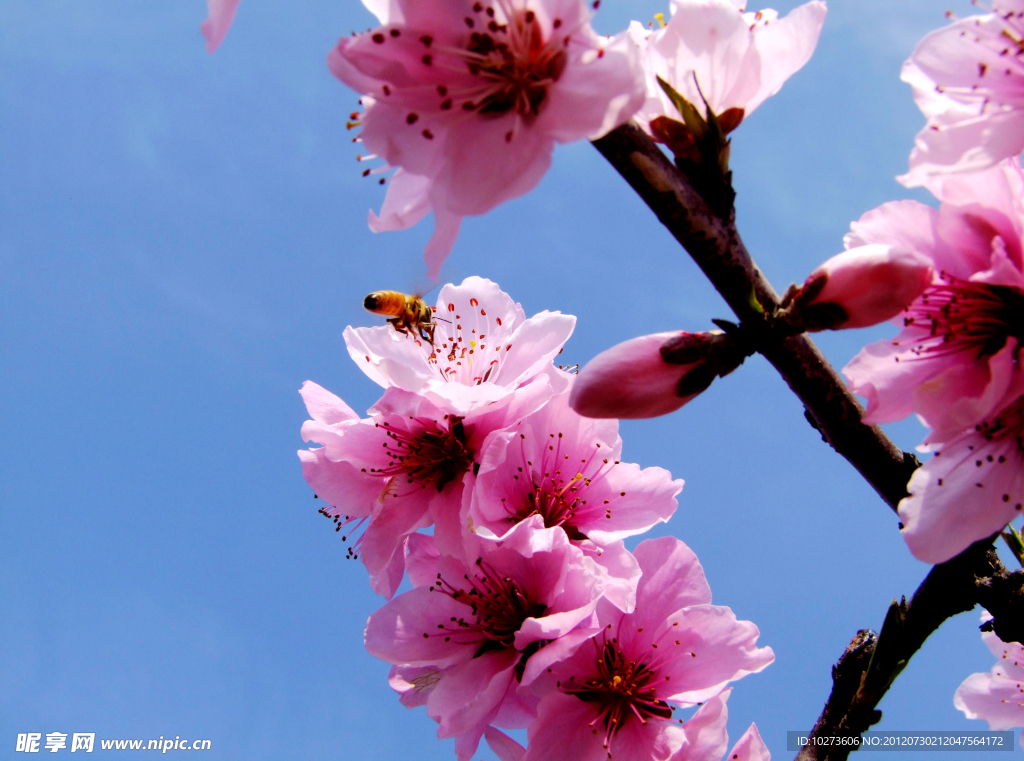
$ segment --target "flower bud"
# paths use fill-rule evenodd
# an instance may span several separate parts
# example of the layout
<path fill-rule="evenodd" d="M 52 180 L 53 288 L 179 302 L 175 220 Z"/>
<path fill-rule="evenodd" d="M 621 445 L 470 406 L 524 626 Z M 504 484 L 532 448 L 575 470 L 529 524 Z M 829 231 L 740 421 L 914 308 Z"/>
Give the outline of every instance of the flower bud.
<path fill-rule="evenodd" d="M 738 350 L 738 341 L 728 334 L 717 331 L 696 333 L 673 331 L 637 337 L 616 345 L 593 358 L 580 372 L 572 388 L 569 402 L 573 410 L 586 417 L 635 419 L 659 416 L 676 410 L 707 388 L 716 376 L 727 374 L 742 362 L 746 354 Z"/>
<path fill-rule="evenodd" d="M 792 307 L 802 318 L 803 326 L 810 331 L 867 327 L 894 318 L 920 295 L 932 280 L 931 261 L 911 250 L 880 244 L 870 244 L 851 249 L 831 258 L 815 270 L 792 298 Z"/>

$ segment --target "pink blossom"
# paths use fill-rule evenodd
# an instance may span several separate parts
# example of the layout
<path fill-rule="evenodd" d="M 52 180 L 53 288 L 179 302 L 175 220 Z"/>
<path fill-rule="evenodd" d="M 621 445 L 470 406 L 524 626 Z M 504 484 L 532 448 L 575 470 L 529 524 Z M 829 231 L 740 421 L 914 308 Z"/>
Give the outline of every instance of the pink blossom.
<path fill-rule="evenodd" d="M 433 345 L 414 335 L 400 333 L 390 326 L 346 328 L 344 335 L 350 355 L 367 376 L 384 388 L 395 387 L 423 395 L 437 405 L 460 415 L 480 406 L 500 401 L 548 370 L 575 327 L 575 316 L 545 311 L 527 319 L 522 308 L 490 280 L 469 276 L 458 286 L 447 284 L 440 291 L 434 312 L 436 323 Z M 549 375 L 549 380 L 557 384 L 564 383 L 558 376 Z"/>
<path fill-rule="evenodd" d="M 661 115 L 679 121 L 680 115 L 656 80 L 659 76 L 703 113 L 705 101 L 717 116 L 734 108 L 727 130 L 733 128 L 766 99 L 780 90 L 784 82 L 810 60 L 827 12 L 826 3 L 816 0 L 798 7 L 781 19 L 773 9 L 744 13 L 745 2 L 732 0 L 673 0 L 671 19 L 664 28 L 649 32 L 636 21 L 629 27 L 632 38 L 641 48 L 647 79 L 647 98 L 637 115 L 637 120 L 646 125 Z"/>
<path fill-rule="evenodd" d="M 643 82 L 633 46 L 624 36 L 614 40 L 599 38 L 590 27 L 589 4 L 581 0 L 507 0 L 486 4 L 462 0 L 377 0 L 365 3 L 382 25 L 366 33 L 342 38 L 327 59 L 331 70 L 343 83 L 364 94 L 361 139 L 372 153 L 404 171 L 391 187 L 380 216 L 370 215 L 372 230 L 401 229 L 417 222 L 431 209 L 435 212 L 435 235 L 425 254 L 430 276 L 434 279 L 451 249 L 462 217 L 483 213 L 532 189 L 548 169 L 554 144 L 600 136 L 630 118 L 643 100 Z"/>
<path fill-rule="evenodd" d="M 726 689 L 704 703 L 693 716 L 681 726 L 685 736 L 681 748 L 671 757 L 671 761 L 721 761 L 728 745 L 727 721 L 728 715 L 726 704 L 731 689 Z M 753 723 L 728 754 L 729 761 L 770 761 L 770 754 Z M 491 727 L 484 733 L 489 746 L 501 761 L 524 761 L 527 750 L 496 728 Z"/>
<path fill-rule="evenodd" d="M 533 718 L 536 701 L 526 690 L 547 669 L 568 656 L 598 631 L 595 610 L 602 593 L 596 566 L 557 529 L 545 529 L 538 516 L 517 526 L 499 543 L 483 542 L 479 559 L 469 564 L 439 554 L 427 536 L 410 537 L 410 577 L 416 588 L 394 598 L 368 620 L 365 636 L 366 648 L 373 655 L 395 665 L 390 682 L 407 706 L 425 704 L 429 715 L 439 722 L 438 737 L 455 737 L 458 759 L 470 759 L 489 724 L 522 729 Z"/>
<path fill-rule="evenodd" d="M 935 452 L 934 456 L 915 472 L 908 485 L 909 496 L 902 500 L 899 506 L 904 538 L 915 557 L 929 563 L 945 562 L 961 552 L 974 542 L 990 536 L 1003 528 L 1024 511 L 1024 396 L 1020 396 L 991 420 L 987 420 L 943 443 L 932 444 L 922 448 Z"/>
<path fill-rule="evenodd" d="M 717 376 L 731 373 L 748 354 L 734 336 L 719 331 L 692 333 L 673 331 L 637 337 L 618 344 L 596 356 L 581 370 L 570 397 L 570 407 L 585 417 L 633 419 L 659 416 L 676 410 L 704 391 Z"/>
<path fill-rule="evenodd" d="M 913 251 L 931 261 L 933 282 L 898 319 L 904 327 L 896 338 L 869 345 L 843 369 L 854 391 L 868 400 L 866 423 L 880 423 L 898 420 L 916 411 L 932 430 L 928 442 L 948 441 L 983 421 L 992 419 L 1011 401 L 1024 392 L 1024 378 L 1016 358 L 1024 324 L 1024 276 L 1022 272 L 1022 238 L 1024 234 L 1024 178 L 1015 160 L 976 174 L 953 176 L 931 185 L 942 204 L 939 210 L 911 201 L 890 202 L 866 214 L 851 226 L 846 242 L 849 248 L 879 243 Z"/>
<path fill-rule="evenodd" d="M 526 761 L 560 761 L 569 757 L 581 761 L 603 761 L 609 756 L 620 761 L 666 761 L 687 744 L 687 728 L 671 718 L 675 708 L 695 705 L 717 696 L 729 682 L 764 668 L 775 658 L 770 648 L 756 648 L 757 628 L 750 622 L 738 621 L 729 608 L 711 605 L 711 594 L 698 559 L 682 542 L 671 537 L 642 541 L 635 553 L 643 573 L 638 586 L 636 611 L 627 615 L 603 602 L 598 609 L 603 630 L 573 654 L 551 667 L 555 685 L 537 706 L 537 718 L 529 727 Z"/>
<path fill-rule="evenodd" d="M 481 465 L 470 502 L 469 520 L 477 537 L 500 538 L 526 518 L 538 514 L 546 527 L 560 526 L 572 540 L 614 574 L 629 580 L 627 596 L 612 599 L 621 608 L 631 611 L 638 568 L 620 540 L 644 532 L 657 523 L 667 521 L 675 511 L 683 480 L 673 480 L 669 471 L 655 467 L 641 469 L 637 464 L 620 462 L 622 445 L 616 421 L 584 418 L 569 409 L 567 391 L 554 397 L 543 408 L 491 437 L 480 458 Z"/>
<path fill-rule="evenodd" d="M 931 262 L 922 255 L 911 250 L 882 244 L 870 244 L 852 248 L 826 261 L 808 277 L 797 299 L 806 315 L 809 329 L 862 328 L 892 319 L 909 306 L 928 287 L 933 275 Z"/>
<path fill-rule="evenodd" d="M 207 53 L 213 53 L 220 45 L 231 27 L 240 0 L 207 0 L 208 17 L 201 25 L 201 31 L 207 42 Z"/>
<path fill-rule="evenodd" d="M 968 677 L 957 690 L 954 697 L 954 705 L 969 718 L 987 721 L 991 731 L 1003 731 L 1024 726 L 1024 647 L 1019 643 L 1004 643 L 994 632 L 984 632 L 981 639 L 998 660 L 989 673 L 975 673 Z M 983 621 L 990 619 L 990 615 L 986 611 L 982 616 Z"/>
<path fill-rule="evenodd" d="M 303 426 L 304 439 L 325 445 L 301 454 L 305 478 L 320 493 L 324 483 L 335 487 L 321 492 L 332 504 L 323 510 L 354 541 L 352 553 L 361 559 L 370 574 L 371 588 L 390 599 L 402 579 L 405 562 L 403 551 L 405 537 L 423 527 L 434 525 L 436 539 L 446 554 L 463 555 L 463 499 L 467 482 L 472 485 L 474 460 L 489 436 L 542 406 L 554 393 L 545 374 L 517 393 L 461 416 L 450 414 L 423 396 L 390 387 L 370 411 L 370 419 L 346 419 L 328 430 L 314 419 Z M 349 494 L 346 481 L 357 478 Z"/>
<path fill-rule="evenodd" d="M 992 0 L 993 13 L 959 19 L 948 26 L 927 35 L 904 64 L 901 78 L 912 86 L 915 100 L 927 119 L 925 127 L 918 133 L 909 163 L 910 171 L 898 180 L 909 186 L 925 185 L 930 177 L 982 170 L 1021 152 L 1024 146 L 1024 4 L 1020 0 Z"/>

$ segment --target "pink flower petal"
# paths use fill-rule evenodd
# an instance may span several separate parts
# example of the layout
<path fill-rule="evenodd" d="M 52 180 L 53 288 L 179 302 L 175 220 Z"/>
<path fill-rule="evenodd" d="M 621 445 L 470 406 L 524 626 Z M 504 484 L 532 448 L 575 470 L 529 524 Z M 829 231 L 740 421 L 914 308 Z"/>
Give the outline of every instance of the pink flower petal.
<path fill-rule="evenodd" d="M 934 261 L 937 245 L 933 229 L 938 217 L 938 211 L 917 201 L 904 200 L 886 203 L 866 213 L 858 221 L 851 223 L 851 230 L 843 240 L 847 249 L 873 244 L 882 244 L 923 254 Z"/>
<path fill-rule="evenodd" d="M 371 513 L 381 493 L 381 479 L 368 477 L 349 463 L 332 461 L 326 457 L 324 449 L 315 448 L 307 450 L 299 450 L 298 454 L 302 464 L 303 476 L 317 495 L 331 506 L 328 515 L 365 516 Z"/>
<path fill-rule="evenodd" d="M 403 540 L 411 533 L 427 526 L 432 501 L 445 499 L 436 493 L 425 497 L 416 496 L 399 499 L 383 494 L 381 506 L 376 511 L 362 538 L 359 555 L 371 576 L 371 586 L 375 592 L 389 599 L 393 596 L 401 580 L 401 573 L 396 577 L 396 564 L 400 563 L 404 571 L 404 549 Z"/>
<path fill-rule="evenodd" d="M 941 563 L 955 556 L 974 542 L 994 534 L 1021 513 L 1024 502 L 1024 461 L 1016 438 L 1021 432 L 1021 402 L 1017 403 L 1000 415 L 1002 422 L 987 425 L 980 431 L 970 430 L 941 446 L 934 456 L 914 473 L 908 485 L 910 496 L 901 501 L 899 508 L 904 538 L 915 557 L 929 563 Z"/>
<path fill-rule="evenodd" d="M 488 727 L 484 732 L 484 736 L 490 749 L 498 757 L 499 761 L 523 761 L 525 757 L 526 751 L 524 747 L 504 733 L 492 727 Z"/>
<path fill-rule="evenodd" d="M 424 260 L 427 266 L 427 276 L 434 281 L 438 279 L 442 265 L 453 248 L 461 226 L 462 216 L 451 213 L 442 208 L 434 208 L 435 230 L 424 251 Z"/>
<path fill-rule="evenodd" d="M 389 662 L 419 667 L 433 667 L 442 669 L 465 660 L 463 646 L 437 634 L 438 628 L 437 622 L 452 617 L 464 617 L 466 606 L 447 596 L 430 592 L 430 587 L 421 587 L 397 596 L 369 617 L 365 634 L 365 645 L 370 654 Z"/>
<path fill-rule="evenodd" d="M 416 588 L 433 584 L 440 569 L 440 554 L 432 537 L 424 534 L 415 533 L 408 535 L 407 544 L 408 555 L 406 561 L 406 565 L 411 585 Z"/>
<path fill-rule="evenodd" d="M 589 723 L 595 719 L 593 710 L 588 704 L 572 695 L 555 692 L 543 697 L 538 707 L 538 717 L 528 729 L 528 742 L 525 761 L 565 761 L 569 759 L 576 761 L 607 761 L 607 753 L 601 744 L 601 737 L 595 734 Z"/>
<path fill-rule="evenodd" d="M 312 418 L 318 422 L 329 425 L 358 420 L 359 416 L 343 400 L 312 381 L 305 381 L 299 392 Z"/>
<path fill-rule="evenodd" d="M 633 552 L 644 572 L 637 593 L 638 610 L 646 611 L 643 615 L 646 621 L 654 622 L 659 616 L 662 621 L 669 615 L 681 609 L 691 606 L 711 603 L 712 595 L 701 565 L 695 554 L 684 543 L 672 537 L 643 540 Z"/>
<path fill-rule="evenodd" d="M 207 52 L 212 53 L 218 48 L 227 34 L 233 21 L 240 0 L 207 0 L 208 17 L 201 25 L 201 31 L 207 42 Z"/>
<path fill-rule="evenodd" d="M 754 43 L 761 60 L 759 87 L 755 95 L 749 99 L 743 107 L 747 116 L 765 100 L 779 91 L 786 80 L 802 68 L 810 59 L 816 47 L 827 12 L 826 3 L 819 0 L 813 0 L 794 9 L 785 16 L 758 27 L 753 35 Z"/>
<path fill-rule="evenodd" d="M 595 728 L 590 725 L 596 717 L 593 706 L 572 696 L 556 692 L 544 697 L 537 709 L 538 717 L 529 728 L 526 761 L 607 761 L 608 751 L 602 745 L 604 738 L 604 728 L 599 721 Z M 638 722 L 631 722 L 620 728 L 614 737 L 611 749 L 613 758 L 628 761 L 666 761 L 683 742 L 684 735 L 682 727 L 662 721 L 642 725 Z"/>
<path fill-rule="evenodd" d="M 730 682 L 764 669 L 774 661 L 774 653 L 770 647 L 757 648 L 756 643 L 759 633 L 758 627 L 748 621 L 738 621 L 730 609 L 711 605 L 689 606 L 672 617 L 673 623 L 678 621 L 679 627 L 672 627 L 672 638 L 680 642 L 678 649 L 691 653 L 690 659 L 683 657 L 664 667 L 664 672 L 672 677 L 667 683 L 668 699 L 683 705 L 693 705 L 704 701 L 718 693 Z M 642 610 L 642 597 L 638 595 L 638 611 Z"/>
<path fill-rule="evenodd" d="M 726 703 L 731 690 L 726 689 L 703 704 L 693 716 L 684 723 L 685 743 L 673 757 L 671 761 L 720 761 L 728 747 L 728 738 L 727 727 L 728 711 Z"/>
<path fill-rule="evenodd" d="M 729 753 L 728 757 L 729 761 L 770 761 L 771 756 L 757 729 L 755 724 L 752 724 Z"/>
<path fill-rule="evenodd" d="M 478 744 L 485 727 L 489 725 L 506 693 L 514 681 L 514 667 L 516 656 L 514 652 L 498 651 L 485 653 L 479 657 L 463 661 L 452 667 L 431 693 L 427 705 L 429 715 L 440 723 L 438 737 L 452 737 L 468 732 L 476 733 L 474 740 Z"/>
<path fill-rule="evenodd" d="M 372 211 L 369 212 L 368 223 L 373 232 L 407 229 L 424 218 L 431 209 L 428 193 L 430 184 L 429 177 L 412 174 L 400 168 L 391 178 L 382 208 L 379 216 Z"/>
<path fill-rule="evenodd" d="M 640 63 L 636 47 L 623 32 L 611 40 L 595 40 L 594 44 L 601 54 L 596 56 L 596 51 L 588 51 L 576 65 L 568 67 L 559 81 L 561 98 L 553 101 L 542 113 L 538 120 L 557 142 L 572 142 L 582 138 L 597 139 L 626 121 L 644 104 L 644 91 L 636 87 L 640 70 Z M 608 93 L 619 93 L 609 102 Z"/>

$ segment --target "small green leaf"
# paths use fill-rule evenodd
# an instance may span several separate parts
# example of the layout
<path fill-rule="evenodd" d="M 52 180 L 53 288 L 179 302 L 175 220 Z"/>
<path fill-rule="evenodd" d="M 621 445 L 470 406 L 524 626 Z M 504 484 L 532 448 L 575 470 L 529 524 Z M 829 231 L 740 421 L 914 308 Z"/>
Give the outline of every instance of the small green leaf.
<path fill-rule="evenodd" d="M 696 108 L 679 93 L 665 80 L 658 76 L 657 80 L 659 84 L 683 118 L 684 122 L 698 143 L 704 140 L 708 132 L 708 124 Z"/>
<path fill-rule="evenodd" d="M 1020 564 L 1024 567 L 1024 536 L 1011 525 L 1008 525 L 1002 535 L 1004 540 Z"/>
<path fill-rule="evenodd" d="M 749 292 L 748 301 L 749 306 L 758 314 L 764 314 L 764 309 L 757 296 L 753 286 Z"/>

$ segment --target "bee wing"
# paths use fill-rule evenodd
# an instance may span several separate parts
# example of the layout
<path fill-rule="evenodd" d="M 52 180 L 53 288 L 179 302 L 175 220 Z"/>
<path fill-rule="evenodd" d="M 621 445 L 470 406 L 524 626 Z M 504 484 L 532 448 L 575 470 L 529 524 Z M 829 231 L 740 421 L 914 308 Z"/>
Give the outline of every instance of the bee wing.
<path fill-rule="evenodd" d="M 433 301 L 428 296 L 439 288 L 439 284 L 433 283 L 423 277 L 417 277 L 415 281 L 415 287 L 408 292 L 415 297 L 423 300 L 429 305 L 434 306 Z"/>

